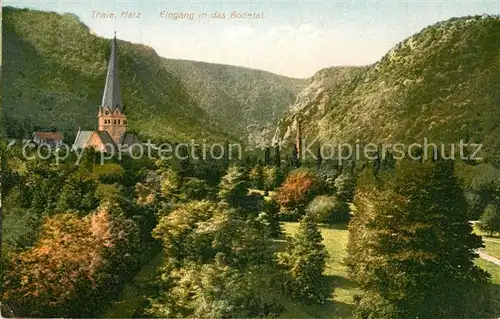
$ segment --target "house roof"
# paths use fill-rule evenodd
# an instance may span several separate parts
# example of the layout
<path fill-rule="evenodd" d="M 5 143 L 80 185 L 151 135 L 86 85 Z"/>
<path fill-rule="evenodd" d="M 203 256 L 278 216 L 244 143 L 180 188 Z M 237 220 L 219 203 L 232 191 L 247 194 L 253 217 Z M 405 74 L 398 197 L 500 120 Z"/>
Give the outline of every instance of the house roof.
<path fill-rule="evenodd" d="M 63 140 L 63 135 L 59 132 L 34 132 L 34 136 L 42 140 Z"/>
<path fill-rule="evenodd" d="M 78 131 L 76 136 L 75 141 L 72 147 L 73 150 L 78 149 L 82 149 L 86 147 L 86 143 L 87 143 L 94 132 L 95 131 Z"/>
<path fill-rule="evenodd" d="M 121 94 L 119 77 L 118 64 L 118 52 L 116 34 L 111 43 L 111 50 L 106 79 L 102 102 L 102 107 L 109 107 L 110 110 L 119 109 L 122 114 L 124 111 L 123 104 Z"/>

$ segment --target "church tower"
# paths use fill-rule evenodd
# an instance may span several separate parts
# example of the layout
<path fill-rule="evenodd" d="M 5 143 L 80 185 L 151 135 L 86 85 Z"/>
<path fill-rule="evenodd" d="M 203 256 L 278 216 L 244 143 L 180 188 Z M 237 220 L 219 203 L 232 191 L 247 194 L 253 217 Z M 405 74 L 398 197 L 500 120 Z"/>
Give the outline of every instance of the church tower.
<path fill-rule="evenodd" d="M 102 102 L 98 112 L 98 131 L 107 131 L 113 140 L 117 145 L 122 144 L 122 139 L 126 131 L 126 127 L 127 121 L 125 113 L 125 108 L 122 101 L 119 78 L 118 65 L 118 52 L 116 34 L 116 32 L 111 44 L 111 52 L 108 67 Z"/>

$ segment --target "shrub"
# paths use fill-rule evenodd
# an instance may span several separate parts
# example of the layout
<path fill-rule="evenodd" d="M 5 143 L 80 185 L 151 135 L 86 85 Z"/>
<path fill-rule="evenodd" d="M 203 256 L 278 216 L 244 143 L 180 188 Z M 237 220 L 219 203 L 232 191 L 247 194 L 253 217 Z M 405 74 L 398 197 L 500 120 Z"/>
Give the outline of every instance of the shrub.
<path fill-rule="evenodd" d="M 329 196 L 321 195 L 314 198 L 309 204 L 306 209 L 307 213 L 311 215 L 316 222 L 325 223 L 337 222 L 342 221 L 347 221 L 349 218 L 349 207 L 347 203 L 338 199 L 338 198 L 334 196 Z"/>

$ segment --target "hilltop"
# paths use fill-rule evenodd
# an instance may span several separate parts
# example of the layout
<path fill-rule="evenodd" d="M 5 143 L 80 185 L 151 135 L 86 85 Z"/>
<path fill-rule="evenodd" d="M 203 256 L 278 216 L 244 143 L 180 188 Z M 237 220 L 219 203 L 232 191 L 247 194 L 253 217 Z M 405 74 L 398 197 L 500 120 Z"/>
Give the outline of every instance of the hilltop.
<path fill-rule="evenodd" d="M 127 106 L 130 129 L 145 137 L 173 140 L 182 140 L 206 138 L 210 140 L 246 140 L 248 135 L 265 127 L 272 128 L 287 108 L 295 99 L 295 94 L 306 84 L 304 80 L 292 79 L 257 70 L 188 61 L 171 60 L 160 57 L 152 48 L 119 40 L 120 77 L 124 102 Z M 94 129 L 96 125 L 96 113 L 101 101 L 110 46 L 109 40 L 95 36 L 75 15 L 5 7 L 3 11 L 3 50 L 4 65 L 3 74 L 6 85 L 3 94 L 3 107 L 7 135 L 14 137 L 28 137 L 33 130 L 57 129 L 62 131 L 70 142 L 79 126 L 83 129 Z M 246 130 L 251 124 L 255 128 Z"/>
<path fill-rule="evenodd" d="M 491 160 L 497 160 L 500 153 L 500 143 L 497 138 L 500 134 L 500 20 L 494 16 L 472 16 L 460 18 L 455 18 L 429 26 L 398 44 L 378 62 L 370 66 L 345 68 L 331 68 L 322 70 L 312 77 L 307 88 L 300 93 L 295 104 L 291 106 L 278 126 L 276 137 L 294 138 L 294 117 L 300 115 L 305 138 L 318 137 L 320 141 L 360 141 L 377 143 L 384 142 L 422 142 L 425 136 L 432 142 L 457 143 L 462 139 L 471 143 L 482 143 Z"/>

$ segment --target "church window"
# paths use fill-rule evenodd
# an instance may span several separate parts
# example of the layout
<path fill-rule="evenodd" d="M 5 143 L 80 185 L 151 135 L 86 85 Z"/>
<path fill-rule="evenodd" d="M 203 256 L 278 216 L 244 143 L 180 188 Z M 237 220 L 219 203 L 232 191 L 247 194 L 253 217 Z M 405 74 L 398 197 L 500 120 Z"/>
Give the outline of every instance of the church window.
<path fill-rule="evenodd" d="M 114 121 L 114 124 L 116 124 L 116 118 Z"/>

